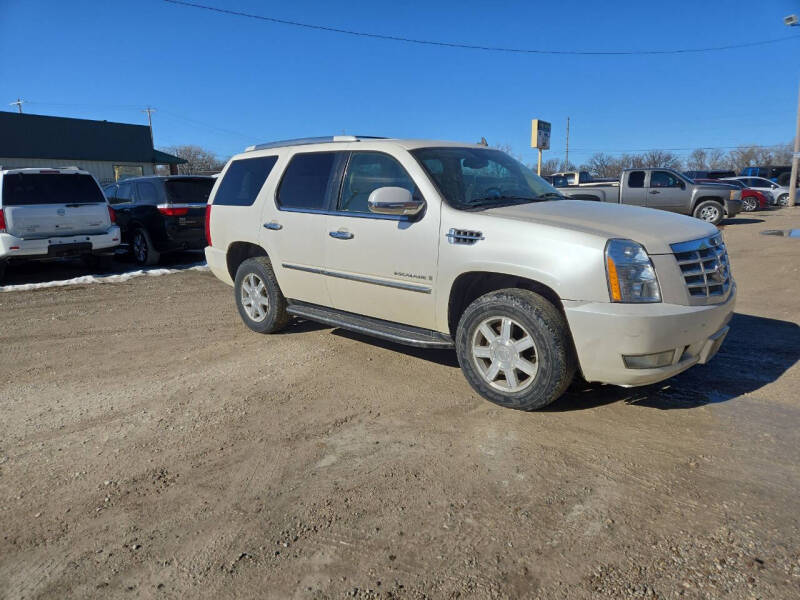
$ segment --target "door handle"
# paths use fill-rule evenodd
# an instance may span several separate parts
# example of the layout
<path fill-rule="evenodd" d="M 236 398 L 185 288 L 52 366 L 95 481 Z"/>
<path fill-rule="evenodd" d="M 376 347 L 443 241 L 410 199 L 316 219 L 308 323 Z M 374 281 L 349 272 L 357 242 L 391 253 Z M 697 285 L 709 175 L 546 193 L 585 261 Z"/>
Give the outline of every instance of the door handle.
<path fill-rule="evenodd" d="M 270 230 L 278 230 L 282 229 L 282 225 L 274 221 L 271 222 L 263 224 L 263 227 Z"/>
<path fill-rule="evenodd" d="M 351 232 L 340 230 L 338 231 L 333 231 L 329 232 L 330 236 L 337 239 L 348 240 L 353 238 L 355 236 Z"/>
<path fill-rule="evenodd" d="M 650 190 L 649 193 L 652 194 L 658 194 L 661 192 L 658 190 Z"/>

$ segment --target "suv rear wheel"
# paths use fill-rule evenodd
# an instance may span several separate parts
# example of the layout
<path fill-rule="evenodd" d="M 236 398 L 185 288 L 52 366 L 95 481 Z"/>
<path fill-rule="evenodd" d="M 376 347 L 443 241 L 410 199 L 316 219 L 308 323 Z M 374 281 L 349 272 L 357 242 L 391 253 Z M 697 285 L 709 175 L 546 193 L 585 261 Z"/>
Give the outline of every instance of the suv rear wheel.
<path fill-rule="evenodd" d="M 288 322 L 289 316 L 286 310 L 287 303 L 279 287 L 268 257 L 262 256 L 244 260 L 237 270 L 234 285 L 236 305 L 242 319 L 250 329 L 259 333 L 267 334 L 276 332 L 284 328 Z"/>
<path fill-rule="evenodd" d="M 160 259 L 160 254 L 153 245 L 147 232 L 142 228 L 137 228 L 134 232 L 132 240 L 131 248 L 134 259 L 139 265 L 146 266 L 151 266 L 157 264 Z"/>
<path fill-rule="evenodd" d="M 546 406 L 561 396 L 573 379 L 576 369 L 576 363 L 572 349 L 567 324 L 562 314 L 545 298 L 531 291 L 518 289 L 504 289 L 481 296 L 466 309 L 459 322 L 456 337 L 456 348 L 461 368 L 473 389 L 486 399 L 501 406 L 523 410 L 534 410 Z"/>

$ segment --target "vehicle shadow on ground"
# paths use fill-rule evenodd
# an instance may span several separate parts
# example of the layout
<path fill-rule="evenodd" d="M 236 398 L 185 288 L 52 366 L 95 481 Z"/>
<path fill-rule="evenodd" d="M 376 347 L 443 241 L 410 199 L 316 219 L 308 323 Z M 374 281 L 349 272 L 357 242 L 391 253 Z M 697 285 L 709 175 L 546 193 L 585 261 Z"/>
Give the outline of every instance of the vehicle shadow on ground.
<path fill-rule="evenodd" d="M 567 393 L 544 410 L 555 411 L 581 410 L 619 401 L 635 406 L 662 409 L 684 409 L 724 402 L 755 391 L 778 379 L 800 359 L 800 327 L 796 323 L 736 313 L 730 324 L 731 330 L 717 355 L 708 364 L 696 366 L 664 382 L 638 388 L 624 388 L 582 382 L 574 384 Z"/>
<path fill-rule="evenodd" d="M 721 226 L 730 225 L 741 225 L 748 224 L 763 223 L 765 219 L 751 218 L 725 218 L 720 224 Z"/>
<path fill-rule="evenodd" d="M 101 277 L 109 275 L 121 274 L 142 269 L 129 256 L 122 254 L 117 254 L 110 268 L 101 272 L 86 265 L 79 259 L 65 259 L 53 261 L 39 262 L 34 261 L 9 264 L 0 286 L 39 283 L 66 280 L 89 275 Z M 206 261 L 203 252 L 186 251 L 165 254 L 158 265 L 143 268 L 174 268 Z"/>
<path fill-rule="evenodd" d="M 558 412 L 590 409 L 620 401 L 633 406 L 663 409 L 684 409 L 724 402 L 755 391 L 777 380 L 800 359 L 800 326 L 792 322 L 736 313 L 730 323 L 731 330 L 717 355 L 707 364 L 694 366 L 673 378 L 657 384 L 635 388 L 628 388 L 587 382 L 577 379 L 563 396 L 543 410 L 551 412 Z M 459 368 L 455 351 L 409 347 L 341 329 L 334 329 L 333 334 L 452 368 Z"/>

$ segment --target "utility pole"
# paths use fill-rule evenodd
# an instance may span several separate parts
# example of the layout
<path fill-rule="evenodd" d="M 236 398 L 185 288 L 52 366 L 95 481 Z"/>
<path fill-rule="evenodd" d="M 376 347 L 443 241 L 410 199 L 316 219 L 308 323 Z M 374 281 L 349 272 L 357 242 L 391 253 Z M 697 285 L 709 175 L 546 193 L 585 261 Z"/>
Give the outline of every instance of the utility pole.
<path fill-rule="evenodd" d="M 798 168 L 800 161 L 800 91 L 798 97 L 798 106 L 796 128 L 792 161 L 792 165 L 789 183 L 790 189 L 789 193 L 788 206 L 796 206 L 796 201 Z M 783 20 L 784 24 L 790 27 L 794 27 L 800 25 L 800 19 L 794 14 L 786 16 Z"/>
<path fill-rule="evenodd" d="M 142 110 L 141 112 L 147 113 L 151 139 L 151 145 L 154 145 L 154 140 L 152 126 L 152 119 L 151 114 L 157 110 L 148 106 L 147 108 Z"/>
<path fill-rule="evenodd" d="M 22 104 L 26 101 L 20 100 L 22 99 L 18 97 L 17 101 L 15 102 L 9 103 L 9 105 L 16 105 L 20 114 L 22 114 Z"/>
<path fill-rule="evenodd" d="M 796 199 L 798 176 L 798 169 L 800 161 L 800 90 L 798 96 L 798 106 L 796 128 L 794 143 L 794 147 L 792 159 L 792 165 L 790 179 L 789 183 L 790 189 L 789 193 L 788 206 L 796 206 Z"/>
<path fill-rule="evenodd" d="M 570 117 L 567 117 L 566 134 L 566 146 L 565 157 L 564 170 L 569 169 L 569 144 L 570 122 Z"/>

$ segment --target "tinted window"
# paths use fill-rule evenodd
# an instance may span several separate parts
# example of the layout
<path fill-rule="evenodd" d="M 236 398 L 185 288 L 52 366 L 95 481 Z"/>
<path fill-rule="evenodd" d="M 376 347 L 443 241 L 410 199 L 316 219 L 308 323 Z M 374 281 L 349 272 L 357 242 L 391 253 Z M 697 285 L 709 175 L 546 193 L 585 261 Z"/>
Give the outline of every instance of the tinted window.
<path fill-rule="evenodd" d="M 213 200 L 214 205 L 243 206 L 252 206 L 266 179 L 277 161 L 277 156 L 265 156 L 254 158 L 244 159 L 233 161 L 229 166 Z M 213 183 L 209 183 L 209 193 Z M 198 202 L 203 200 L 196 199 L 191 202 Z"/>
<path fill-rule="evenodd" d="M 132 184 L 121 184 L 118 186 L 117 197 L 117 203 L 130 202 L 132 197 Z"/>
<path fill-rule="evenodd" d="M 352 153 L 345 176 L 338 208 L 344 211 L 364 213 L 369 212 L 368 199 L 372 191 L 381 187 L 403 187 L 413 194 L 417 194 L 416 187 L 413 181 L 402 166 L 392 157 L 386 154 L 366 152 Z"/>
<path fill-rule="evenodd" d="M 190 204 L 195 203 L 206 204 L 215 180 L 209 178 L 197 179 L 171 179 L 165 180 L 164 184 L 168 200 L 173 203 L 178 204 Z"/>
<path fill-rule="evenodd" d="M 677 176 L 665 171 L 653 171 L 651 174 L 650 187 L 657 188 L 662 188 L 681 187 L 681 182 Z"/>
<path fill-rule="evenodd" d="M 137 198 L 137 204 L 154 205 L 159 204 L 159 194 L 156 185 L 152 182 L 139 182 L 136 184 Z"/>
<path fill-rule="evenodd" d="M 644 183 L 645 175 L 644 171 L 634 171 L 629 173 L 628 183 L 628 187 L 636 188 L 640 188 L 644 187 Z"/>
<path fill-rule="evenodd" d="M 332 176 L 336 153 L 330 152 L 310 153 L 298 154 L 293 157 L 285 172 L 278 195 L 278 201 L 281 207 L 286 208 L 309 209 L 324 209 Z"/>
<path fill-rule="evenodd" d="M 3 179 L 3 205 L 12 206 L 42 204 L 86 203 L 107 202 L 97 182 L 90 175 L 71 174 L 11 173 L 6 175 Z"/>

